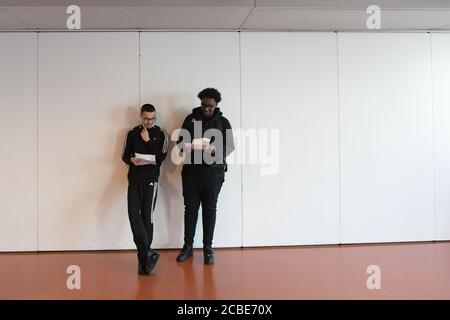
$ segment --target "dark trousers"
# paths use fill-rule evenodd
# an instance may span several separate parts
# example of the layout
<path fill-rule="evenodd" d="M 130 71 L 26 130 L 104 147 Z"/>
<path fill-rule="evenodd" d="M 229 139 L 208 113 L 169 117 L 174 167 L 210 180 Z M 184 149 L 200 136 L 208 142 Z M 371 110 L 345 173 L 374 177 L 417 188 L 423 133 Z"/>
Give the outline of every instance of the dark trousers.
<path fill-rule="evenodd" d="M 193 243 L 198 216 L 199 205 L 201 204 L 202 208 L 203 240 L 203 247 L 211 250 L 216 220 L 216 212 L 218 197 L 224 181 L 224 173 L 217 175 L 202 175 L 198 173 L 186 172 L 183 171 L 182 176 L 182 184 L 185 210 L 184 219 L 184 225 L 185 229 L 184 239 L 185 245 L 193 246 Z"/>
<path fill-rule="evenodd" d="M 146 256 L 150 248 L 153 238 L 153 214 L 156 202 L 158 187 L 158 182 L 147 182 L 143 183 L 129 183 L 128 188 L 128 213 L 133 235 L 133 239 L 138 251 L 138 255 L 142 257 Z"/>

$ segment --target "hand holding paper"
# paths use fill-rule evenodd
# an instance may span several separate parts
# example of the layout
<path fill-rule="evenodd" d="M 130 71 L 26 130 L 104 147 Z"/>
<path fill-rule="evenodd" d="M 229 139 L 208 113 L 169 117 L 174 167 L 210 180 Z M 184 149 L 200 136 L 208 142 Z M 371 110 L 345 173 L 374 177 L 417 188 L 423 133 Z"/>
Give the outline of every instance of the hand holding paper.
<path fill-rule="evenodd" d="M 145 165 L 152 164 L 156 164 L 155 157 L 155 155 L 147 154 L 145 154 L 135 153 L 135 158 L 139 160 L 139 165 Z"/>
<path fill-rule="evenodd" d="M 187 143 L 183 146 L 187 149 L 192 150 L 202 150 L 207 149 L 210 143 L 210 139 L 206 138 L 197 138 L 192 141 L 192 143 Z"/>

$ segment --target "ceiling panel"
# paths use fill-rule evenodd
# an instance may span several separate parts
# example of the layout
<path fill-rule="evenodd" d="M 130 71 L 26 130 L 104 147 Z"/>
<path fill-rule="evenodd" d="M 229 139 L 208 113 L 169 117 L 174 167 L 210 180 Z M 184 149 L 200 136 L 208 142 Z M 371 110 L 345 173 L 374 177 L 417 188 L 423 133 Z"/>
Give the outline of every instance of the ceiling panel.
<path fill-rule="evenodd" d="M 450 0 L 369 0 L 255 0 L 256 7 L 280 7 L 303 8 L 328 9 L 364 9 L 371 5 L 375 4 L 384 9 L 433 9 L 450 8 Z"/>
<path fill-rule="evenodd" d="M 239 28 L 245 18 L 253 8 L 241 6 L 237 7 L 127 7 L 81 7 L 81 29 L 122 29 L 140 28 L 145 29 L 149 28 L 162 29 L 197 29 L 232 29 Z M 65 7 L 7 7 L 9 8 L 2 8 L 20 20 L 25 21 L 34 28 L 43 29 L 66 29 L 66 22 L 68 15 Z"/>
<path fill-rule="evenodd" d="M 82 29 L 124 29 L 231 30 L 357 30 L 366 31 L 367 8 L 374 0 L 218 0 L 102 0 L 35 0 L 0 0 L 0 30 L 16 29 L 21 30 L 66 30 L 66 6 L 70 4 L 81 4 Z M 381 27 L 385 30 L 450 30 L 450 0 L 376 0 L 381 9 Z"/>
<path fill-rule="evenodd" d="M 6 12 L 1 10 L 0 11 L 0 29 L 7 29 L 5 30 L 12 29 L 22 29 L 27 27 L 27 25 L 21 22 Z"/>
<path fill-rule="evenodd" d="M 284 8 L 256 8 L 243 26 L 243 29 L 286 30 L 367 30 L 367 21 L 368 15 L 365 10 L 349 9 L 344 10 L 326 9 Z M 436 29 L 442 29 L 448 27 L 450 23 L 450 10 L 381 10 L 381 28 L 391 30 Z"/>

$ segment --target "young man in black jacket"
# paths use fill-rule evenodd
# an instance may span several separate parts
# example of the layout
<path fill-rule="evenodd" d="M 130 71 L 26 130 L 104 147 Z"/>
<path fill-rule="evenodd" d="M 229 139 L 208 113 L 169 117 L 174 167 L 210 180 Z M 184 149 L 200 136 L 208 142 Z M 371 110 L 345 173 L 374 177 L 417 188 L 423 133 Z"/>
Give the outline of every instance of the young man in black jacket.
<path fill-rule="evenodd" d="M 221 99 L 221 95 L 219 91 L 213 88 L 206 88 L 199 93 L 197 97 L 201 100 L 201 107 L 195 108 L 192 113 L 185 118 L 177 145 L 181 151 L 186 153 L 186 157 L 182 172 L 182 184 L 185 210 L 184 215 L 184 245 L 176 259 L 179 263 L 187 260 L 193 253 L 193 242 L 200 203 L 202 207 L 203 241 L 204 263 L 209 265 L 214 263 L 214 257 L 212 249 L 212 244 L 216 218 L 216 209 L 218 198 L 224 179 L 227 168 L 226 157 L 235 150 L 230 122 L 223 116 L 221 111 L 217 106 Z"/>
<path fill-rule="evenodd" d="M 155 125 L 156 119 L 156 111 L 154 106 L 150 104 L 144 104 L 141 109 L 141 118 L 142 124 L 136 127 L 128 133 L 125 148 L 122 156 L 122 160 L 129 165 L 128 178 L 129 183 L 128 188 L 128 210 L 129 218 L 133 235 L 133 239 L 138 251 L 138 273 L 147 275 L 154 269 L 160 255 L 150 248 L 153 238 L 153 213 L 155 208 L 158 189 L 158 182 L 161 163 L 165 159 L 168 147 L 168 137 L 165 131 L 159 127 Z"/>

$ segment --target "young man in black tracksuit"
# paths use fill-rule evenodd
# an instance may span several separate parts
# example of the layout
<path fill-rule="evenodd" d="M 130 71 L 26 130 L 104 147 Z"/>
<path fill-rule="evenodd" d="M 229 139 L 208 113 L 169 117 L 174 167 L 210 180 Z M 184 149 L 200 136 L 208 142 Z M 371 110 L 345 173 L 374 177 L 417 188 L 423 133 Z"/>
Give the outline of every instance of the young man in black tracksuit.
<path fill-rule="evenodd" d="M 185 118 L 177 145 L 182 151 L 186 153 L 186 157 L 182 172 L 182 184 L 185 210 L 184 215 L 184 245 L 176 260 L 181 263 L 193 255 L 193 242 L 200 203 L 202 207 L 203 239 L 204 264 L 214 264 L 212 245 L 216 219 L 216 209 L 218 198 L 224 179 L 227 168 L 225 158 L 235 150 L 230 122 L 223 115 L 217 105 L 221 100 L 221 94 L 215 88 L 206 88 L 199 93 L 198 97 L 201 101 L 201 107 L 195 108 L 192 113 Z M 208 138 L 203 147 L 195 148 L 192 143 L 194 139 L 201 139 Z"/>
<path fill-rule="evenodd" d="M 144 104 L 141 109 L 141 118 L 142 124 L 136 127 L 128 133 L 125 148 L 122 156 L 122 160 L 129 165 L 128 178 L 129 183 L 128 188 L 128 209 L 129 219 L 133 235 L 133 239 L 138 251 L 138 274 L 149 274 L 156 265 L 159 257 L 158 253 L 151 249 L 151 245 L 153 238 L 153 213 L 155 208 L 158 189 L 158 182 L 160 170 L 160 165 L 166 156 L 168 145 L 168 137 L 164 130 L 155 125 L 156 119 L 156 111 L 153 105 L 149 104 Z M 140 157 L 138 158 L 136 154 L 153 155 L 155 162 L 154 164 L 147 162 Z"/>

